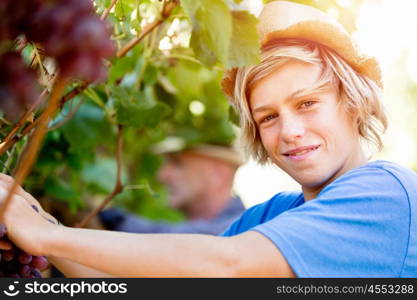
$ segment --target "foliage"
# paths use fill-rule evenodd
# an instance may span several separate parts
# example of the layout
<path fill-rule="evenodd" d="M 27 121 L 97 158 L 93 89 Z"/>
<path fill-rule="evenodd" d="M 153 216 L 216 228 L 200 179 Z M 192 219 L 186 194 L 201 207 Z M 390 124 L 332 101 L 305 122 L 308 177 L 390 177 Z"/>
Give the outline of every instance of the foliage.
<path fill-rule="evenodd" d="M 258 45 L 255 27 L 256 18 L 247 12 L 231 10 L 230 3 L 223 0 L 197 1 L 183 0 L 172 12 L 139 43 L 123 56 L 115 57 L 108 61 L 108 80 L 100 84 L 91 85 L 65 104 L 49 125 L 49 130 L 35 167 L 25 183 L 25 187 L 43 201 L 66 203 L 72 213 L 76 213 L 80 208 L 88 210 L 97 205 L 97 199 L 101 199 L 110 194 L 116 181 L 116 129 L 118 125 L 123 125 L 123 149 L 122 182 L 124 189 L 114 200 L 115 204 L 151 217 L 176 220 L 182 217 L 166 208 L 166 190 L 156 179 L 157 171 L 164 159 L 150 152 L 150 146 L 170 135 L 180 135 L 190 143 L 209 142 L 228 145 L 234 138 L 234 131 L 229 121 L 229 104 L 219 88 L 223 67 L 246 65 L 258 61 Z M 165 1 L 145 1 L 119 0 L 107 16 L 112 28 L 112 38 L 116 43 L 118 50 L 145 31 L 147 25 L 162 17 Z M 42 55 L 38 46 L 28 43 L 23 49 L 24 60 L 36 71 L 41 85 L 49 88 L 56 69 L 50 59 Z M 2 156 L 4 171 L 11 172 L 15 166 L 24 146 L 30 139 L 24 137 Z M 108 0 L 96 0 L 95 7 L 97 14 L 101 15 L 112 3 Z M 1 131 L 4 137 L 16 123 L 3 118 Z M 66 93 L 82 84 L 74 80 L 66 89 Z M 40 107 L 32 117 L 36 117 L 42 112 Z M 243 30 L 250 32 L 247 38 Z"/>

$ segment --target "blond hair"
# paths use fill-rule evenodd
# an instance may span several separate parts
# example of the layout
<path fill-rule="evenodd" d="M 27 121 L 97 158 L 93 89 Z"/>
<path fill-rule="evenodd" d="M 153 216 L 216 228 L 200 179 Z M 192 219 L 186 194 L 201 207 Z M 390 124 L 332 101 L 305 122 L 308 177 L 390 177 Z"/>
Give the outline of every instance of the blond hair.
<path fill-rule="evenodd" d="M 374 81 L 358 73 L 335 52 L 325 46 L 319 44 L 301 40 L 288 39 L 279 41 L 279 43 L 271 44 L 264 48 L 262 52 L 262 59 L 260 64 L 253 66 L 238 68 L 236 76 L 236 81 L 234 89 L 234 104 L 240 114 L 241 136 L 241 143 L 247 154 L 251 156 L 261 164 L 268 162 L 268 154 L 263 146 L 255 123 L 252 116 L 248 101 L 250 91 L 256 82 L 266 77 L 279 67 L 291 60 L 297 60 L 313 64 L 318 64 L 322 66 L 322 73 L 317 83 L 318 88 L 331 84 L 338 89 L 340 103 L 345 105 L 346 110 L 353 112 L 356 117 L 357 126 L 359 135 L 363 140 L 376 146 L 379 151 L 384 146 L 380 135 L 387 129 L 387 120 L 380 97 L 382 91 Z"/>

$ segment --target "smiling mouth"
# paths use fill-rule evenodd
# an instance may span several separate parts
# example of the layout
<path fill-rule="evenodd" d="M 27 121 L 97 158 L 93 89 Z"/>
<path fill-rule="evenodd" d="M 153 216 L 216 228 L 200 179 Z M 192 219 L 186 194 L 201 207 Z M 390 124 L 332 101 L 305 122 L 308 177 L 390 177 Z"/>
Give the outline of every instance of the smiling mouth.
<path fill-rule="evenodd" d="M 283 153 L 284 156 L 293 157 L 301 156 L 307 153 L 317 150 L 320 146 L 321 145 L 312 145 L 314 146 L 301 147 L 287 152 Z"/>

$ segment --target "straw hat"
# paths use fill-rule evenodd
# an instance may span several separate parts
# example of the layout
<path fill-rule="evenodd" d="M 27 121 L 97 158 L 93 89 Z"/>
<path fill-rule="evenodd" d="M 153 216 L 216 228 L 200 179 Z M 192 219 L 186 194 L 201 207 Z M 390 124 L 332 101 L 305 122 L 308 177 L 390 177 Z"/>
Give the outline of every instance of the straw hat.
<path fill-rule="evenodd" d="M 280 39 L 286 39 L 290 38 L 307 40 L 327 46 L 335 51 L 350 64 L 351 67 L 358 72 L 373 80 L 382 88 L 381 74 L 378 62 L 374 58 L 363 56 L 359 51 L 349 35 L 342 25 L 323 12 L 313 7 L 286 1 L 274 1 L 266 4 L 259 16 L 258 31 L 262 48 Z M 233 98 L 234 87 L 237 69 L 235 68 L 226 71 L 225 75 L 222 81 L 222 87 L 227 96 Z"/>
<path fill-rule="evenodd" d="M 232 165 L 239 166 L 243 164 L 243 160 L 240 154 L 231 146 L 225 146 L 210 144 L 206 144 L 188 145 L 184 138 L 174 136 L 170 136 L 164 140 L 152 146 L 152 152 L 156 154 L 168 154 L 177 153 L 185 151 L 189 151 L 205 156 L 222 160 L 231 163 Z"/>

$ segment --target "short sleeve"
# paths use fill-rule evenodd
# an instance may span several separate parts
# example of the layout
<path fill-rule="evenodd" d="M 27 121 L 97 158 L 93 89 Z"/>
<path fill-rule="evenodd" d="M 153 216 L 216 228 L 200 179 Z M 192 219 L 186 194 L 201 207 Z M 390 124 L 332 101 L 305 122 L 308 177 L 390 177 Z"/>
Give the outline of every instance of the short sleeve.
<path fill-rule="evenodd" d="M 269 200 L 254 206 L 253 206 L 245 211 L 240 218 L 239 218 L 228 228 L 224 232 L 219 235 L 221 236 L 233 236 L 245 232 L 258 225 L 270 220 L 285 211 L 300 205 L 304 202 L 304 199 L 301 192 L 297 191 L 293 191 L 291 192 L 281 192 L 275 195 Z"/>
<path fill-rule="evenodd" d="M 323 189 L 317 197 L 296 208 L 287 211 L 267 222 L 253 228 L 271 240 L 281 252 L 298 277 L 397 277 L 401 272 L 406 255 L 410 226 L 410 212 L 408 196 L 400 181 L 390 173 L 383 169 L 368 167 L 353 170 L 345 174 Z"/>

